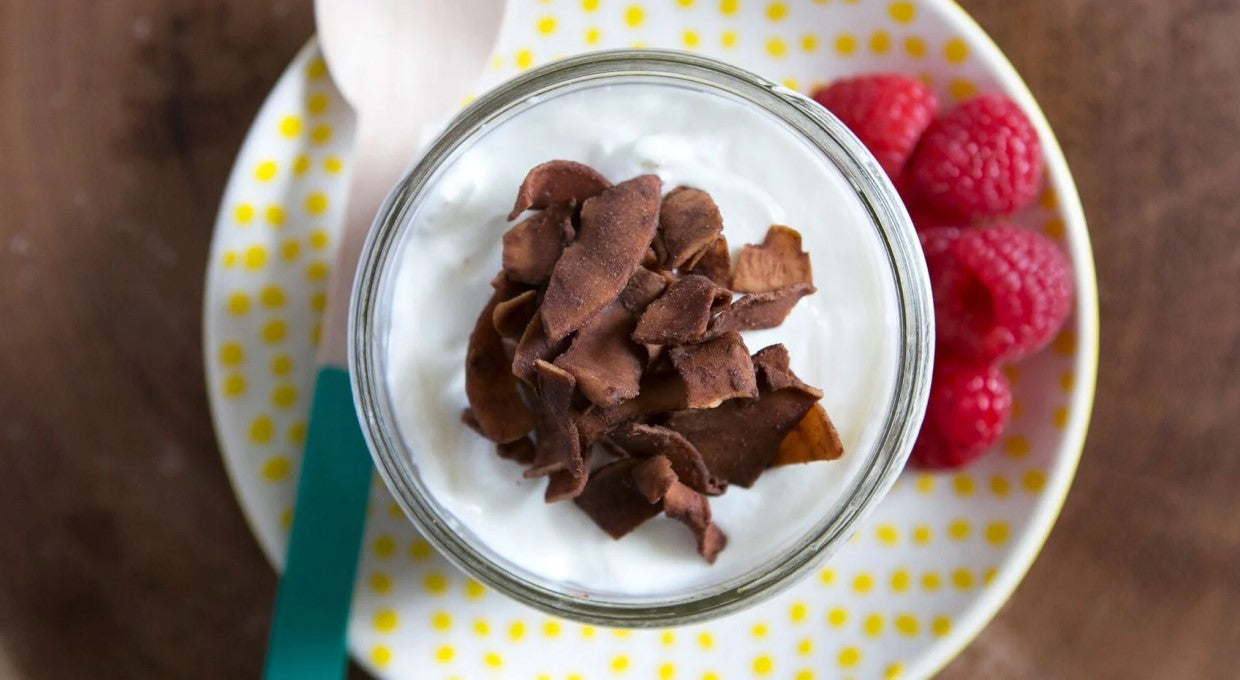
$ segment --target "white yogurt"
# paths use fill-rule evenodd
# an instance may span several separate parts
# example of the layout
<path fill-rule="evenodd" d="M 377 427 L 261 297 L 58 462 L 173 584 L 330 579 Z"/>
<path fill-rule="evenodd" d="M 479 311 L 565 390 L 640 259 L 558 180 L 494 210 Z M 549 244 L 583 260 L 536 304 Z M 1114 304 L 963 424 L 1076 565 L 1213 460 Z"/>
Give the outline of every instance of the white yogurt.
<path fill-rule="evenodd" d="M 744 574 L 796 542 L 834 507 L 878 436 L 892 396 L 899 342 L 895 290 L 884 251 L 862 206 L 837 170 L 769 114 L 719 95 L 665 85 L 637 83 L 577 90 L 540 102 L 486 133 L 444 170 L 415 215 L 398 250 L 386 354 L 389 386 L 400 430 L 425 485 L 440 505 L 499 559 L 565 591 L 652 599 L 704 589 Z M 475 319 L 491 292 L 488 282 L 500 268 L 501 239 L 516 190 L 528 169 L 550 159 L 571 159 L 593 166 L 615 183 L 643 173 L 658 173 L 665 192 L 683 183 L 710 192 L 722 212 L 725 234 L 735 254 L 742 244 L 760 242 L 770 224 L 785 224 L 800 230 L 812 262 L 817 293 L 801 300 L 780 328 L 743 335 L 751 353 L 777 341 L 787 345 L 796 374 L 825 392 L 823 403 L 838 427 L 847 453 L 841 461 L 769 469 L 750 490 L 734 486 L 710 501 L 715 519 L 730 541 L 713 566 L 699 558 L 688 528 L 662 515 L 615 542 L 572 503 L 544 503 L 545 479 L 523 480 L 520 465 L 497 458 L 492 444 L 459 424 L 459 412 L 466 404 L 463 369 L 467 340 Z"/>

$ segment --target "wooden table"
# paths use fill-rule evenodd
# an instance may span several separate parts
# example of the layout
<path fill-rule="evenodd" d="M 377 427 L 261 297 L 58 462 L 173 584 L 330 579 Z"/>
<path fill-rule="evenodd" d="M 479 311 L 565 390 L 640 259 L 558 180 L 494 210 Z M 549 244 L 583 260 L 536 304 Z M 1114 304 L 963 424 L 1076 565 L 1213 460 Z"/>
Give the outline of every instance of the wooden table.
<path fill-rule="evenodd" d="M 138 0 L 80 3 L 26 0 L 0 3 L 0 452 L 0 678 L 252 678 L 259 668 L 275 580 L 248 531 L 224 476 L 207 413 L 200 352 L 200 312 L 204 266 L 214 211 L 240 139 L 268 88 L 312 30 L 309 2 Z M 1103 326 L 1100 381 L 1091 434 L 1073 491 L 1049 543 L 1016 594 L 978 640 L 942 673 L 943 678 L 1234 678 L 1240 661 L 1240 129 L 1240 5 L 1235 0 L 970 0 L 963 3 L 1002 45 L 1042 103 L 1074 170 L 1090 221 L 1099 275 Z"/>

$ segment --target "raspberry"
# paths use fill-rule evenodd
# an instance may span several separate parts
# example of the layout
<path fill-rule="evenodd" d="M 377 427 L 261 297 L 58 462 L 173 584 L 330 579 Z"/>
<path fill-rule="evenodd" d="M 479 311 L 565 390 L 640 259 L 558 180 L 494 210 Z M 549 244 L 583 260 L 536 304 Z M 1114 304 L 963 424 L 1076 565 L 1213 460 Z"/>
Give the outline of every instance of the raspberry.
<path fill-rule="evenodd" d="M 1070 264 L 1056 245 L 1041 234 L 1009 225 L 1003 225 L 982 230 L 939 227 L 926 230 L 920 235 L 929 270 L 935 306 L 937 338 L 940 351 L 976 361 L 1004 361 L 1022 358 L 1039 350 L 1049 342 L 1064 322 L 1072 307 L 1073 283 Z"/>
<path fill-rule="evenodd" d="M 938 207 L 968 218 L 1008 214 L 1030 203 L 1038 194 L 1042 168 L 1040 144 L 1033 126 L 1015 102 L 1002 95 L 983 95 L 967 101 L 930 125 L 908 165 L 919 195 Z"/>
<path fill-rule="evenodd" d="M 951 250 L 962 234 L 964 229 L 960 227 L 943 225 L 938 225 L 925 229 L 919 229 L 918 234 L 931 278 L 932 290 L 937 291 L 944 285 L 939 282 L 942 277 L 954 275 L 959 269 L 959 265 L 955 261 Z"/>
<path fill-rule="evenodd" d="M 813 94 L 813 98 L 834 114 L 863 142 L 891 178 L 898 177 L 922 134 L 930 124 L 937 112 L 937 103 L 933 92 L 921 82 L 908 76 L 897 74 L 874 74 L 837 81 L 829 86 L 817 89 Z"/>
<path fill-rule="evenodd" d="M 902 200 L 918 233 L 930 228 L 940 226 L 961 226 L 966 225 L 967 221 L 932 206 L 918 196 L 909 173 L 906 168 L 905 172 L 892 180 L 893 184 Z"/>
<path fill-rule="evenodd" d="M 905 205 L 916 230 L 919 234 L 929 229 L 946 226 L 967 226 L 967 222 L 959 218 L 955 217 L 929 205 L 925 201 L 915 198 L 905 198 Z"/>
<path fill-rule="evenodd" d="M 1009 382 L 994 365 L 937 359 L 926 414 L 909 462 L 916 466 L 926 468 L 952 468 L 959 467 L 979 457 L 1000 437 L 1010 416 L 1012 400 Z"/>

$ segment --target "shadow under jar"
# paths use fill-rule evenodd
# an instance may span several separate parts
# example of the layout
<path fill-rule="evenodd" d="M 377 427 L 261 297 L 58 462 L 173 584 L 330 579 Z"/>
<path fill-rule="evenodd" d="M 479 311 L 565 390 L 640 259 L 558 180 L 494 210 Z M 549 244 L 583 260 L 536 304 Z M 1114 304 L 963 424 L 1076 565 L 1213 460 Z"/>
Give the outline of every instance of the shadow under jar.
<path fill-rule="evenodd" d="M 933 325 L 928 282 L 916 235 L 896 193 L 873 158 L 842 124 L 815 103 L 774 83 L 720 62 L 680 52 L 624 51 L 590 53 L 532 70 L 483 96 L 457 116 L 394 190 L 379 213 L 362 255 L 350 319 L 350 366 L 357 401 L 376 467 L 400 506 L 433 545 L 470 576 L 522 602 L 560 616 L 599 625 L 641 627 L 679 625 L 711 618 L 755 603 L 791 584 L 847 541 L 856 523 L 878 503 L 904 466 L 925 410 L 933 350 Z M 649 172 L 661 176 L 664 193 L 681 184 L 705 189 L 719 205 L 730 247 L 759 242 L 770 224 L 786 224 L 802 232 L 818 291 L 802 299 L 781 327 L 743 334 L 751 352 L 779 341 L 787 345 L 796 374 L 826 392 L 822 402 L 840 431 L 846 452 L 841 460 L 780 467 L 766 471 L 749 490 L 734 486 L 710 501 L 715 521 L 729 540 L 713 566 L 698 556 L 686 527 L 661 515 L 616 542 L 570 502 L 544 503 L 545 478 L 522 479 L 522 466 L 498 458 L 493 445 L 463 425 L 465 350 L 474 321 L 492 291 L 488 283 L 500 267 L 501 239 L 517 188 L 529 168 L 551 159 L 580 160 L 616 182 Z"/>

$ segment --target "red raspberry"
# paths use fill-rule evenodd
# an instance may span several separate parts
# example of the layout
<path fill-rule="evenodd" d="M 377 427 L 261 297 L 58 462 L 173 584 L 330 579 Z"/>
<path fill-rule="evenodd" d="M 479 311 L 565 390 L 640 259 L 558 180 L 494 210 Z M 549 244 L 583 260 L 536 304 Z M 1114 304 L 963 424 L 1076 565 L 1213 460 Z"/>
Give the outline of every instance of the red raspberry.
<path fill-rule="evenodd" d="M 952 275 L 959 270 L 959 265 L 955 261 L 951 251 L 954 246 L 964 231 L 961 227 L 942 225 L 936 225 L 926 229 L 919 229 L 918 234 L 931 279 L 932 290 L 937 291 L 942 287 L 940 281 L 943 277 Z"/>
<path fill-rule="evenodd" d="M 898 177 L 922 134 L 937 114 L 937 104 L 933 91 L 916 79 L 902 74 L 872 74 L 837 81 L 829 86 L 818 88 L 813 94 L 813 98 L 839 118 L 867 146 L 891 179 Z"/>
<path fill-rule="evenodd" d="M 926 414 L 910 459 L 913 465 L 925 468 L 956 468 L 974 460 L 987 450 L 1002 434 L 1010 415 L 1012 400 L 1009 382 L 994 365 L 963 362 L 939 358 L 936 362 Z"/>
<path fill-rule="evenodd" d="M 1044 347 L 1061 327 L 1071 310 L 1073 294 L 1072 269 L 1067 259 L 1055 244 L 1041 234 L 1005 224 L 982 230 L 939 227 L 922 231 L 921 240 L 927 261 L 935 304 L 937 339 L 940 352 L 978 361 L 1006 361 L 1025 357 Z"/>
<path fill-rule="evenodd" d="M 924 200 L 906 200 L 906 207 L 916 230 L 919 234 L 933 228 L 948 226 L 968 226 L 966 221 L 948 214 L 929 205 Z"/>
<path fill-rule="evenodd" d="M 917 195 L 910 174 L 906 168 L 905 172 L 893 180 L 893 184 L 902 200 L 918 233 L 930 228 L 940 226 L 964 226 L 969 222 L 932 206 Z"/>
<path fill-rule="evenodd" d="M 936 206 L 964 217 L 986 217 L 1010 213 L 1030 203 L 1038 194 L 1042 169 L 1042 160 L 1039 140 L 1031 123 L 1015 102 L 1002 95 L 983 95 L 967 101 L 929 126 L 909 165 L 919 195 Z"/>

